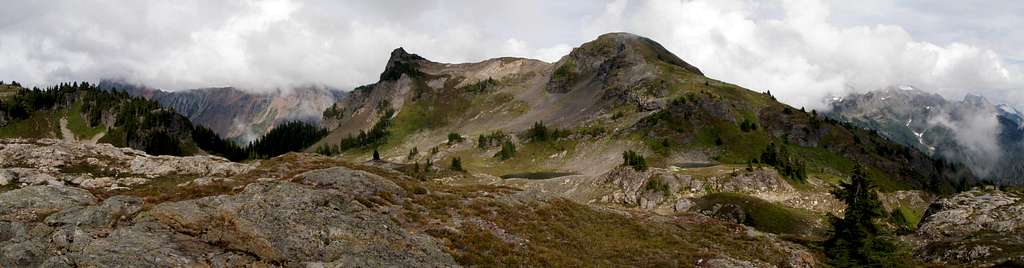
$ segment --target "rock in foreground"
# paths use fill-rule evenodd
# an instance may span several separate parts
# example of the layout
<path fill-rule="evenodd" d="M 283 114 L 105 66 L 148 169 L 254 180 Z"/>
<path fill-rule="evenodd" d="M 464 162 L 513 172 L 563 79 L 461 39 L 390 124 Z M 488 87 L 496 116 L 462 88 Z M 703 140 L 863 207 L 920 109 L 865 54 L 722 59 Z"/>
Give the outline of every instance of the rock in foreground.
<path fill-rule="evenodd" d="M 942 199 L 932 204 L 919 226 L 917 233 L 913 237 L 920 245 L 915 255 L 919 258 L 929 262 L 946 264 L 975 266 L 980 265 L 989 265 L 1007 262 L 1024 263 L 1024 199 L 1020 193 L 1007 192 L 989 188 L 973 190 Z"/>

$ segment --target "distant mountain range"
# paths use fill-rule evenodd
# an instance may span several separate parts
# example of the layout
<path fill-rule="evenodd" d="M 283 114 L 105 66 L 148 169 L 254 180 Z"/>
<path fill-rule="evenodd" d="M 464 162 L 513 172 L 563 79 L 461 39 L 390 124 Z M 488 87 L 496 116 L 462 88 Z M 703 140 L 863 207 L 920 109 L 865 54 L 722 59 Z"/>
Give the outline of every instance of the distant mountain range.
<path fill-rule="evenodd" d="M 1024 182 L 1024 114 L 1005 104 L 993 104 L 981 96 L 967 95 L 962 101 L 950 101 L 939 95 L 923 91 L 910 86 L 899 86 L 862 94 L 855 94 L 833 99 L 828 116 L 874 130 L 896 142 L 907 145 L 949 161 L 966 164 L 979 176 L 996 181 L 1019 183 Z"/>
<path fill-rule="evenodd" d="M 100 89 L 122 91 L 134 96 L 138 96 L 159 102 L 162 106 L 170 108 L 187 117 L 193 122 L 211 129 L 219 135 L 242 144 L 248 143 L 268 132 L 276 126 L 288 121 L 301 121 L 319 125 L 322 112 L 346 95 L 345 91 L 330 88 L 309 86 L 269 92 L 258 92 L 231 87 L 194 89 L 177 91 L 167 91 L 115 80 L 104 80 L 99 83 Z"/>

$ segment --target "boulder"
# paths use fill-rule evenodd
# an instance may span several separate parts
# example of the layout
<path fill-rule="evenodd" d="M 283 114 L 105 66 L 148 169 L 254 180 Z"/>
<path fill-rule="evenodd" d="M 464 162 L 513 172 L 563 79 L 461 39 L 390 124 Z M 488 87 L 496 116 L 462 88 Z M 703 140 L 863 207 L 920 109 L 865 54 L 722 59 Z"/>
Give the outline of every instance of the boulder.
<path fill-rule="evenodd" d="M 2 193 L 0 193 L 0 220 L 13 221 L 34 221 L 45 216 L 71 207 L 92 205 L 97 203 L 96 198 L 87 191 L 78 188 L 63 186 L 50 186 L 31 186 Z"/>
<path fill-rule="evenodd" d="M 404 195 L 403 189 L 393 182 L 383 178 L 380 176 L 363 171 L 350 169 L 342 167 L 336 167 L 332 168 L 309 171 L 298 175 L 298 182 L 309 185 L 320 187 L 324 187 L 340 191 L 347 196 L 362 196 L 366 197 L 378 195 L 384 193 L 396 195 Z"/>
<path fill-rule="evenodd" d="M 17 174 L 12 171 L 5 169 L 0 169 L 0 186 L 5 186 L 16 182 L 17 178 Z"/>
<path fill-rule="evenodd" d="M 347 192 L 334 189 L 317 189 L 299 184 L 286 182 L 274 182 L 251 184 L 240 193 L 232 196 L 220 196 L 161 204 L 153 208 L 149 213 L 153 218 L 179 232 L 195 237 L 208 244 L 222 245 L 229 250 L 250 254 L 264 261 L 284 263 L 288 266 L 296 266 L 306 262 L 332 262 L 344 266 L 454 266 L 453 259 L 445 252 L 438 241 L 427 235 L 406 230 L 380 212 L 353 201 L 352 193 L 368 193 L 379 189 L 400 190 L 397 186 L 376 176 L 364 176 L 360 172 L 335 170 L 305 176 L 320 182 L 337 180 L 355 182 Z"/>
<path fill-rule="evenodd" d="M 928 262 L 947 265 L 968 266 L 988 266 L 1011 261 L 1024 262 L 1024 248 L 1019 247 L 1024 243 L 1024 194 L 1013 192 L 1006 192 L 991 188 L 986 189 L 976 189 L 938 200 L 931 205 L 919 224 L 917 232 L 908 238 L 916 243 L 915 256 Z"/>
<path fill-rule="evenodd" d="M 45 223 L 52 225 L 69 225 L 91 227 L 113 227 L 114 223 L 120 220 L 126 220 L 142 209 L 143 200 L 139 197 L 125 196 L 114 196 L 105 200 L 100 204 L 95 206 L 81 207 L 72 207 L 51 215 L 45 219 Z"/>

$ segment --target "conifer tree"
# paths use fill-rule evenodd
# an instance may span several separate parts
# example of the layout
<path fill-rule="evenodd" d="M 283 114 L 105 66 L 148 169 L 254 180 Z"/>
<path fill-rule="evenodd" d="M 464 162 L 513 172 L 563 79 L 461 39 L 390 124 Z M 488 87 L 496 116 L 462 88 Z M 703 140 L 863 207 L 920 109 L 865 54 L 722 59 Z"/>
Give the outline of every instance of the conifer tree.
<path fill-rule="evenodd" d="M 833 266 L 840 267 L 899 267 L 906 266 L 906 255 L 897 245 L 882 235 L 879 228 L 873 222 L 884 215 L 881 204 L 876 191 L 877 187 L 868 177 L 862 166 L 856 165 L 853 170 L 850 183 L 842 182 L 832 193 L 836 198 L 843 201 L 847 206 L 843 218 L 832 217 L 833 230 L 832 235 L 825 243 L 825 250 Z"/>
<path fill-rule="evenodd" d="M 462 160 L 458 157 L 454 157 L 451 162 L 450 170 L 455 171 L 461 172 L 465 171 L 462 166 L 461 161 Z"/>

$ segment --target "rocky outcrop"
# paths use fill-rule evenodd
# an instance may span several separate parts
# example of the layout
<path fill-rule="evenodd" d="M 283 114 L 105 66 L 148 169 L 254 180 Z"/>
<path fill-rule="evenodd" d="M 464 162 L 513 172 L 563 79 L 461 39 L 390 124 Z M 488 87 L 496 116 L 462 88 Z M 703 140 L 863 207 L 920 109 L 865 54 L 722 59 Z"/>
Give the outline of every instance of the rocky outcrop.
<path fill-rule="evenodd" d="M 231 162 L 219 157 L 205 155 L 184 157 L 166 156 L 150 156 L 143 152 L 128 148 L 120 148 L 107 144 L 91 144 L 48 139 L 35 140 L 13 139 L 2 139 L 0 143 L 0 186 L 16 183 L 20 186 L 35 185 L 75 185 L 89 189 L 114 189 L 146 184 L 161 177 L 197 177 L 204 176 L 229 177 L 252 170 L 253 166 L 249 164 Z"/>
<path fill-rule="evenodd" d="M 924 260 L 935 263 L 973 266 L 1000 263 L 1010 261 L 1024 262 L 1024 248 L 1020 247 L 1024 242 L 1024 195 L 1014 192 L 1006 192 L 990 188 L 969 191 L 936 201 L 929 208 L 919 226 L 917 232 L 909 238 L 918 245 L 915 255 Z"/>
<path fill-rule="evenodd" d="M 33 221 L 55 212 L 61 211 L 67 208 L 78 206 L 91 205 L 97 202 L 96 198 L 87 191 L 77 188 L 61 186 L 34 186 L 10 191 L 0 194 L 0 220 L 11 221 Z"/>
<path fill-rule="evenodd" d="M 376 175 L 340 167 L 304 173 L 296 177 L 297 182 L 274 181 L 250 184 L 237 194 L 214 196 L 177 202 L 162 203 L 144 211 L 142 198 L 116 195 L 100 202 L 86 190 L 64 186 L 31 186 L 0 194 L 0 266 L 97 267 L 148 266 L 153 267 L 232 267 L 259 265 L 299 267 L 452 267 L 457 265 L 438 240 L 426 234 L 404 228 L 389 215 L 399 208 L 379 197 L 388 196 L 393 200 L 407 194 L 393 182 Z"/>
<path fill-rule="evenodd" d="M 652 209 L 662 205 L 668 205 L 674 207 L 676 211 L 684 210 L 693 202 L 689 198 L 698 198 L 706 194 L 716 192 L 728 192 L 743 193 L 758 196 L 774 196 L 773 201 L 787 201 L 792 198 L 797 198 L 795 189 L 772 169 L 760 168 L 748 170 L 741 169 L 728 173 L 712 176 L 694 176 L 670 170 L 654 168 L 644 172 L 640 172 L 628 167 L 618 167 L 602 176 L 603 183 L 612 185 L 614 189 L 611 193 L 603 197 L 600 201 L 639 206 L 646 209 Z M 794 205 L 800 205 L 800 200 L 794 200 Z"/>

